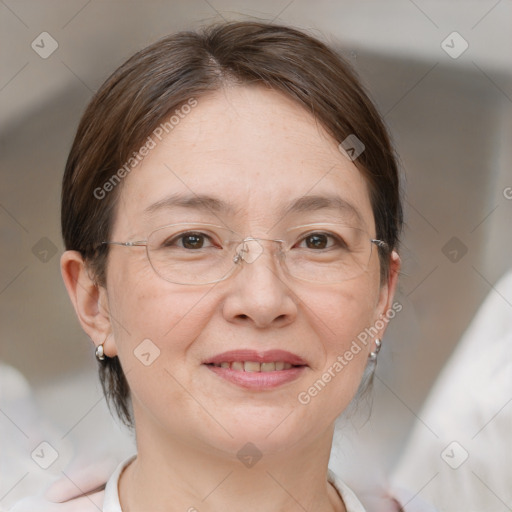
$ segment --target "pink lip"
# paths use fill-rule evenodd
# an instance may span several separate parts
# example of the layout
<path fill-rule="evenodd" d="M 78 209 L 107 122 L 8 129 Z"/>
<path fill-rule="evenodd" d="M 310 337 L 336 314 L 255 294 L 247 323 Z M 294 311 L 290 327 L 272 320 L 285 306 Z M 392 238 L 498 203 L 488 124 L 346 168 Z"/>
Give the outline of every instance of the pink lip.
<path fill-rule="evenodd" d="M 306 370 L 306 366 L 299 366 L 286 370 L 278 370 L 270 372 L 248 372 L 213 366 L 205 366 L 210 370 L 226 380 L 244 388 L 250 389 L 258 391 L 272 389 L 296 379 Z"/>
<path fill-rule="evenodd" d="M 280 350 L 275 350 L 267 351 L 262 353 L 251 350 L 236 350 L 223 353 L 206 360 L 203 364 L 210 370 L 220 377 L 243 388 L 259 391 L 272 389 L 299 378 L 302 373 L 306 370 L 307 364 L 298 356 L 289 352 Z M 249 372 L 214 366 L 212 364 L 219 364 L 223 362 L 233 362 L 236 361 L 252 361 L 261 363 L 282 361 L 296 366 L 286 370 L 279 370 L 268 372 Z"/>
<path fill-rule="evenodd" d="M 262 363 L 277 361 L 286 362 L 298 366 L 305 366 L 308 364 L 298 356 L 289 352 L 281 350 L 272 350 L 264 352 L 259 352 L 252 350 L 233 350 L 215 356 L 204 361 L 203 364 L 219 364 L 223 362 L 246 361 L 252 361 Z"/>

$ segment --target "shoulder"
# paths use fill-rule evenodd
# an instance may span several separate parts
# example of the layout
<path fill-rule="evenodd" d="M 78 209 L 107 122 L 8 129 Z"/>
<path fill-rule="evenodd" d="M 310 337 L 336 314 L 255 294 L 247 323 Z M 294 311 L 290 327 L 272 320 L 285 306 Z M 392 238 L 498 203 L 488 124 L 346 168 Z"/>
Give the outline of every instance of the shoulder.
<path fill-rule="evenodd" d="M 422 501 L 416 496 L 404 489 L 393 488 L 375 487 L 370 489 L 358 490 L 357 494 L 353 491 L 354 487 L 350 488 L 345 482 L 330 469 L 328 471 L 328 480 L 336 487 L 346 506 L 347 512 L 403 512 L 407 504 L 407 512 L 436 512 L 436 509 L 430 505 Z"/>
<path fill-rule="evenodd" d="M 328 469 L 328 481 L 332 483 L 336 489 L 343 500 L 347 512 L 366 512 L 366 510 L 360 501 L 352 490 L 330 469 Z"/>
<path fill-rule="evenodd" d="M 107 482 L 105 489 L 103 505 L 103 512 L 122 512 L 119 498 L 118 485 L 120 476 L 123 471 L 134 459 L 136 455 L 130 457 L 118 465 L 118 466 Z"/>
<path fill-rule="evenodd" d="M 121 512 L 118 493 L 118 480 L 123 469 L 136 457 L 132 456 L 121 463 L 117 463 L 114 471 L 110 470 L 107 475 L 105 471 L 107 467 L 105 464 L 99 464 L 83 469 L 71 477 L 68 475 L 58 480 L 45 492 L 35 496 L 25 498 L 15 504 L 8 512 Z"/>
<path fill-rule="evenodd" d="M 23 499 L 14 505 L 8 512 L 97 512 L 102 510 L 104 499 L 104 489 L 88 494 L 83 494 L 63 502 L 57 502 L 49 501 L 47 497 L 43 495 L 34 496 Z"/>

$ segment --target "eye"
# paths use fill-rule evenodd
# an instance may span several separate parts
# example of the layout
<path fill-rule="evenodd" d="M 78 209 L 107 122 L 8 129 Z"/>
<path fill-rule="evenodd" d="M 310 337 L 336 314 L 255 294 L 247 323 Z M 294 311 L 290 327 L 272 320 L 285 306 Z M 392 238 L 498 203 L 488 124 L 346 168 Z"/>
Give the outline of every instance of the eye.
<path fill-rule="evenodd" d="M 305 242 L 306 248 L 311 249 L 316 249 L 320 250 L 325 249 L 329 249 L 335 246 L 345 248 L 347 247 L 344 241 L 337 236 L 333 234 L 318 232 L 314 233 L 311 233 L 305 236 L 299 241 L 299 245 Z"/>
<path fill-rule="evenodd" d="M 181 248 L 190 249 L 200 249 L 204 248 L 207 243 L 213 246 L 211 243 L 211 237 L 203 233 L 199 232 L 186 232 L 181 234 L 170 237 L 163 242 L 162 247 L 167 248 L 171 248 L 176 246 Z"/>

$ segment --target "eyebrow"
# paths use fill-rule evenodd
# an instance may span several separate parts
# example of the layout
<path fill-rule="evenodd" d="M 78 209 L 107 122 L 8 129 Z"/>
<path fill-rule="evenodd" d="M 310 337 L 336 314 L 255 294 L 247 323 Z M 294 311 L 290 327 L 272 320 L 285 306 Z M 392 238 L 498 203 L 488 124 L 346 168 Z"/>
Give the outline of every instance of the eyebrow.
<path fill-rule="evenodd" d="M 334 194 L 329 194 L 325 195 L 312 195 L 304 196 L 293 201 L 283 210 L 283 214 L 307 212 L 316 211 L 325 209 L 336 210 L 345 214 L 346 213 L 354 217 L 361 222 L 364 222 L 361 214 L 357 208 L 347 201 L 339 196 Z"/>
<path fill-rule="evenodd" d="M 202 194 L 186 195 L 174 194 L 156 202 L 144 209 L 144 214 L 148 215 L 163 209 L 170 209 L 178 207 L 200 210 L 201 211 L 208 211 L 217 213 L 232 214 L 234 211 L 234 207 L 219 199 L 206 195 Z"/>
<path fill-rule="evenodd" d="M 183 195 L 179 194 L 173 194 L 150 205 L 143 211 L 146 216 L 164 209 L 170 209 L 179 207 L 221 214 L 233 214 L 240 210 L 232 205 L 220 199 L 204 194 Z M 292 213 L 299 213 L 330 209 L 355 217 L 359 221 L 364 223 L 362 215 L 356 207 L 344 199 L 337 195 L 333 194 L 325 195 L 313 195 L 303 196 L 291 202 L 280 211 L 280 215 L 285 216 Z"/>

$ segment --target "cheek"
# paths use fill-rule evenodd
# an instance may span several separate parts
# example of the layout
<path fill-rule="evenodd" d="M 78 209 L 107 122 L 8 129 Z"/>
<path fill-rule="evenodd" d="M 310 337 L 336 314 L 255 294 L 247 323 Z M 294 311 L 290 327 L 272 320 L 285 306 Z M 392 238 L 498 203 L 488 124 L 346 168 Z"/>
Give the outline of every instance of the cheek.
<path fill-rule="evenodd" d="M 153 417 L 159 422 L 158 415 L 163 406 L 173 410 L 184 410 L 190 405 L 188 396 L 182 389 L 191 389 L 190 376 L 187 372 L 187 358 L 192 355 L 191 349 L 210 318 L 212 305 L 207 302 L 206 291 L 200 293 L 196 290 L 185 290 L 177 285 L 162 281 L 156 275 L 157 283 L 149 274 L 145 280 L 132 280 L 133 288 L 127 288 L 128 281 L 114 296 L 116 323 L 115 336 L 119 359 L 131 390 L 132 400 L 135 410 L 145 410 L 144 416 Z"/>
<path fill-rule="evenodd" d="M 353 282 L 344 284 L 343 288 L 335 289 L 331 291 L 323 290 L 316 296 L 311 297 L 309 306 L 314 312 L 318 319 L 315 328 L 324 341 L 325 352 L 332 358 L 332 353 L 344 351 L 350 346 L 352 341 L 374 323 L 377 315 L 376 306 L 378 299 L 378 289 L 372 285 L 371 279 L 366 282 L 361 278 Z"/>
<path fill-rule="evenodd" d="M 346 408 L 356 393 L 361 381 L 364 370 L 368 362 L 368 355 L 371 348 L 371 339 L 366 333 L 375 321 L 376 311 L 375 306 L 379 290 L 372 285 L 372 280 L 358 279 L 350 283 L 345 283 L 343 289 L 334 289 L 330 292 L 325 290 L 319 292 L 317 296 L 310 296 L 309 303 L 314 319 L 314 329 L 318 336 L 323 353 L 314 370 L 309 388 L 303 390 L 299 398 L 300 403 L 304 404 L 315 401 L 315 407 L 323 411 L 329 411 L 328 416 L 333 420 Z"/>
<path fill-rule="evenodd" d="M 145 347 L 154 345 L 153 352 L 170 357 L 161 358 L 160 363 L 164 360 L 170 361 L 183 358 L 188 348 L 200 333 L 209 317 L 207 296 L 207 290 L 199 294 L 197 289 L 187 288 L 163 281 L 145 261 L 131 261 L 130 267 L 119 265 L 109 277 L 109 306 L 114 325 L 114 329 L 117 351 L 127 373 L 134 363 L 139 363 L 138 354 Z"/>

